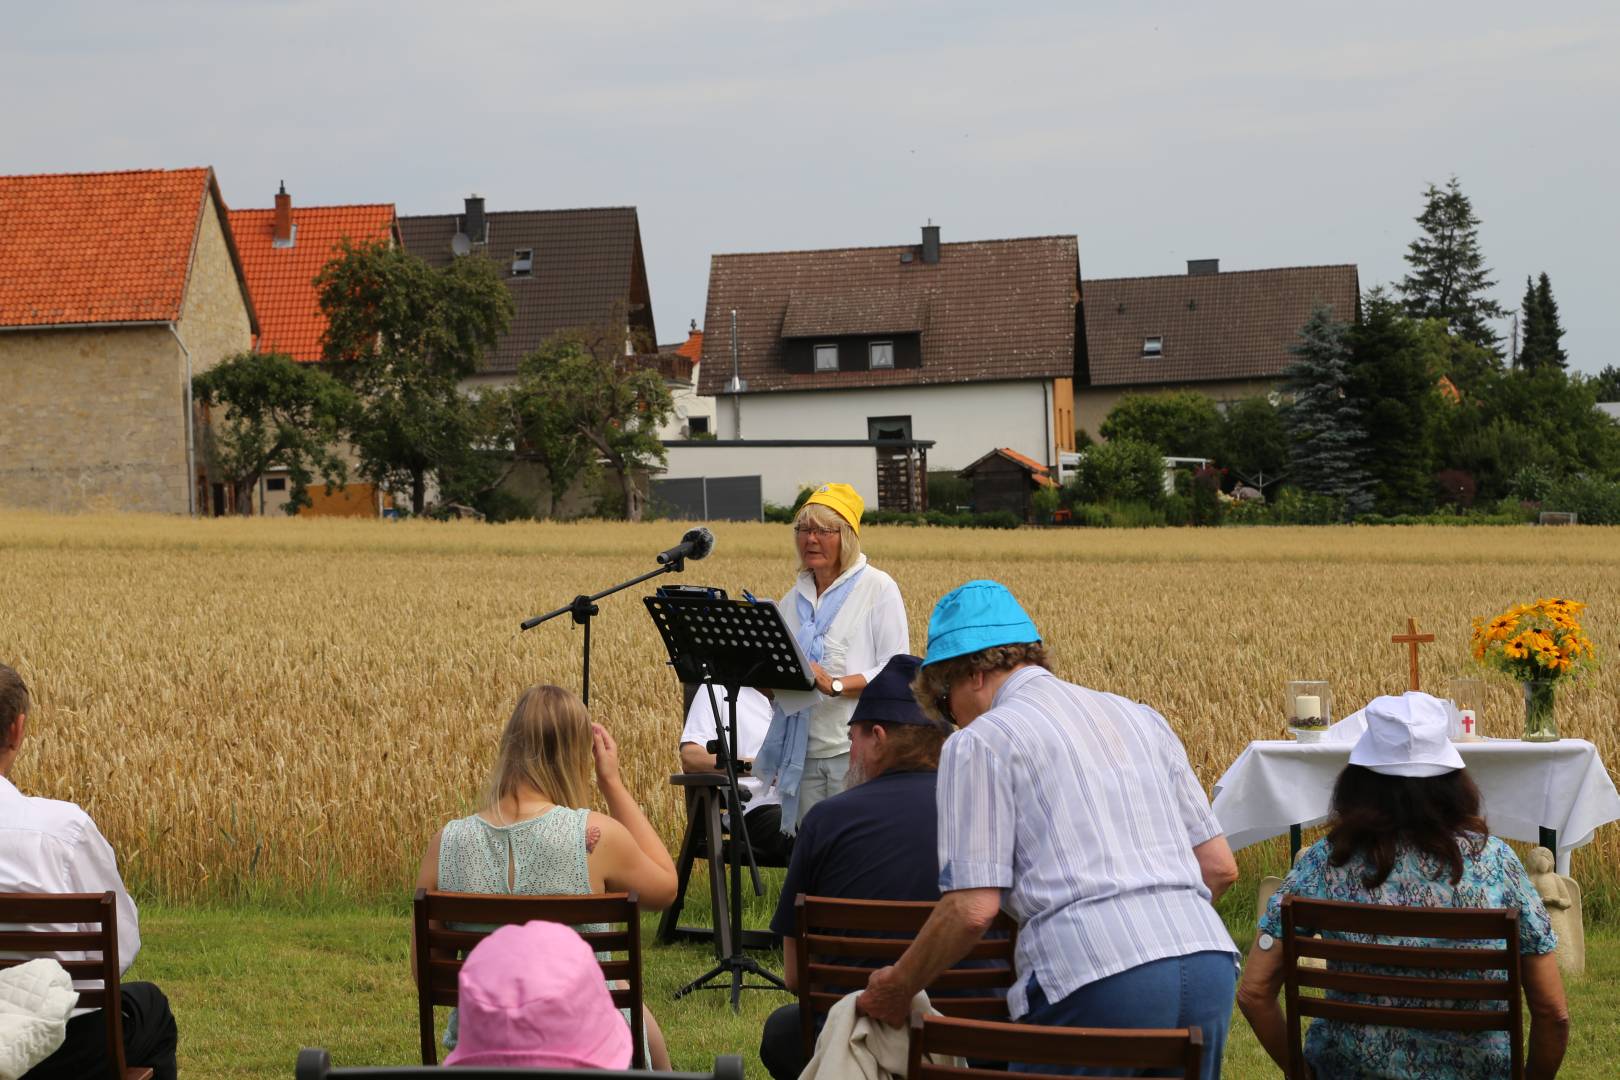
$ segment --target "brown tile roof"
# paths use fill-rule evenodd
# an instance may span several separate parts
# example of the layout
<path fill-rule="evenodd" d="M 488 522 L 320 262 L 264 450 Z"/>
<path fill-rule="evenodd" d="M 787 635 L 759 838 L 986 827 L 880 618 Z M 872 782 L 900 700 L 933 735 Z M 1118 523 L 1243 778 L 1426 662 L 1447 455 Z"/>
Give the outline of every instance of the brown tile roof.
<path fill-rule="evenodd" d="M 1152 277 L 1084 280 L 1082 288 L 1090 386 L 1105 386 L 1275 377 L 1293 360 L 1289 350 L 1317 303 L 1328 304 L 1340 320 L 1355 319 L 1359 287 L 1355 264 Z M 1143 356 L 1144 340 L 1151 337 L 1162 338 L 1162 356 Z"/>
<path fill-rule="evenodd" d="M 211 167 L 180 169 L 0 177 L 0 327 L 23 328 L 92 324 L 173 322 L 180 318 L 201 214 L 210 193 L 222 218 L 226 211 Z M 242 271 L 227 223 L 220 221 L 240 279 Z"/>
<path fill-rule="evenodd" d="M 262 325 L 256 346 L 259 352 L 282 352 L 301 362 L 320 361 L 326 320 L 320 309 L 313 280 L 330 258 L 342 239 L 360 242 L 383 240 L 395 234 L 395 212 L 392 203 L 316 207 L 293 206 L 294 244 L 289 248 L 273 248 L 274 209 L 232 210 L 229 215 L 250 291 Z"/>
<path fill-rule="evenodd" d="M 649 345 L 655 338 L 635 207 L 486 213 L 488 242 L 483 250 L 496 262 L 516 305 L 510 331 L 485 359 L 484 372 L 515 373 L 520 360 L 561 330 L 602 325 L 613 317 L 616 309 L 632 308 L 632 322 L 646 333 Z M 454 257 L 449 244 L 460 226 L 461 214 L 400 217 L 399 223 L 405 248 L 435 266 L 448 266 Z M 533 273 L 520 277 L 509 272 L 514 251 L 534 249 Z"/>
<path fill-rule="evenodd" d="M 1068 377 L 1075 367 L 1075 302 L 1079 267 L 1077 239 L 1073 235 L 942 244 L 938 264 L 923 265 L 914 245 L 712 256 L 705 325 L 715 330 L 707 335 L 698 393 L 720 394 L 731 375 L 730 312 L 737 311 L 738 367 L 751 392 Z M 791 336 L 903 332 L 912 326 L 921 330 L 921 366 L 877 371 L 791 372 L 783 367 L 783 341 Z"/>

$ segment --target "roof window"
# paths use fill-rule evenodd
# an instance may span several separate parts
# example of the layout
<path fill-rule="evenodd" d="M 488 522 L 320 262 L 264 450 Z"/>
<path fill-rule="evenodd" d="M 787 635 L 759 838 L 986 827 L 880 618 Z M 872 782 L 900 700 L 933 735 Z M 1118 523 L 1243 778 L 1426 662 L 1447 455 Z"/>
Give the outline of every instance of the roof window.
<path fill-rule="evenodd" d="M 833 371 L 839 370 L 838 354 L 838 346 L 833 343 L 814 346 L 814 371 L 818 372 Z"/>
<path fill-rule="evenodd" d="M 528 276 L 532 274 L 534 254 L 534 249 L 515 249 L 511 267 L 511 274 L 515 276 Z"/>
<path fill-rule="evenodd" d="M 1163 353 L 1163 336 L 1153 336 L 1144 338 L 1141 355 L 1145 358 L 1160 358 Z"/>

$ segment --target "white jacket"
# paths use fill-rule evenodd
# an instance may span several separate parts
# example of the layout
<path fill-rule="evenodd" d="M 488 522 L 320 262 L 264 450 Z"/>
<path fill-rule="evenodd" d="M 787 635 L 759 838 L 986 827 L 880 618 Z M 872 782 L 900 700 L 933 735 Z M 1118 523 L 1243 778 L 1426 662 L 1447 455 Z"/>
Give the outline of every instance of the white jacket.
<path fill-rule="evenodd" d="M 36 959 L 0 971 L 0 1080 L 16 1080 L 61 1047 L 65 1039 L 67 1021 L 79 997 L 66 970 L 54 959 Z"/>
<path fill-rule="evenodd" d="M 856 1013 L 855 1005 L 859 991 L 847 994 L 829 1011 L 812 1058 L 798 1080 L 894 1080 L 905 1077 L 909 1066 L 910 1029 L 893 1027 Z M 920 991 L 911 1002 L 911 1015 L 939 1015 L 929 1004 L 926 993 Z M 960 1058 L 942 1059 L 936 1056 L 932 1060 L 937 1064 L 961 1067 L 965 1064 Z"/>

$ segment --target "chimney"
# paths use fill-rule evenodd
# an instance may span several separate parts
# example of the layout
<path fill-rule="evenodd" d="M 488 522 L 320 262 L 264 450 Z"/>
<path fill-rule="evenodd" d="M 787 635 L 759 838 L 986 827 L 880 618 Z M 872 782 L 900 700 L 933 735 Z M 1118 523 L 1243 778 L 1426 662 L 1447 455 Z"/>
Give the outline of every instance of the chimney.
<path fill-rule="evenodd" d="M 276 248 L 290 248 L 294 246 L 296 234 L 292 218 L 291 196 L 287 194 L 283 180 L 274 201 L 274 226 L 272 246 Z"/>
<path fill-rule="evenodd" d="M 930 222 L 922 228 L 922 241 L 920 259 L 924 265 L 934 265 L 939 262 L 940 252 L 940 227 L 934 225 Z"/>
<path fill-rule="evenodd" d="M 1187 270 L 1188 276 L 1207 276 L 1219 274 L 1219 258 L 1215 259 L 1191 259 L 1187 261 Z"/>
<path fill-rule="evenodd" d="M 465 198 L 465 207 L 464 230 L 472 244 L 487 243 L 485 212 L 485 201 L 483 197 L 475 194 Z"/>

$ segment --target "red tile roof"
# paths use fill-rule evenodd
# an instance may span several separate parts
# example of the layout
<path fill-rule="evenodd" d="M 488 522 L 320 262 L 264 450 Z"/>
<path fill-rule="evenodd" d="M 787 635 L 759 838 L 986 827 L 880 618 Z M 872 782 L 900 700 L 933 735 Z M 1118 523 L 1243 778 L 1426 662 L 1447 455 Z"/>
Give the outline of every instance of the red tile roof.
<path fill-rule="evenodd" d="M 1057 488 L 1057 482 L 1050 476 L 1048 467 L 1029 457 L 1009 448 L 997 448 L 984 455 L 959 472 L 959 476 L 967 476 L 974 472 L 980 464 L 992 457 L 1000 456 L 1020 466 L 1031 473 L 1038 486 Z"/>
<path fill-rule="evenodd" d="M 689 332 L 689 337 L 685 342 L 671 350 L 697 363 L 701 360 L 703 341 L 703 331 L 694 329 Z"/>
<path fill-rule="evenodd" d="M 201 213 L 210 192 L 220 213 L 225 212 L 212 169 L 200 168 L 0 177 L 0 327 L 59 327 L 88 324 L 173 322 L 180 318 Z"/>
<path fill-rule="evenodd" d="M 281 352 L 302 363 L 320 360 L 326 320 L 320 309 L 313 279 L 330 259 L 340 240 L 347 238 L 357 243 L 387 239 L 398 234 L 393 203 L 313 207 L 292 206 L 295 244 L 287 248 L 273 247 L 274 209 L 232 210 L 229 215 L 250 290 L 262 325 L 256 346 L 258 352 Z"/>
<path fill-rule="evenodd" d="M 937 264 L 922 263 L 915 245 L 720 255 L 712 256 L 705 324 L 727 327 L 733 310 L 737 313 L 738 370 L 751 393 L 760 392 L 1072 377 L 1074 373 L 1079 264 L 1077 238 L 1072 235 L 941 244 Z M 798 335 L 892 333 L 920 331 L 921 365 L 875 370 L 821 372 L 789 370 L 784 343 Z M 729 332 L 712 338 L 716 362 L 700 365 L 699 394 L 720 394 L 732 373 Z"/>
<path fill-rule="evenodd" d="M 1293 358 L 1289 350 L 1316 305 L 1325 303 L 1342 322 L 1356 320 L 1359 285 L 1355 264 L 1148 277 L 1084 280 L 1082 288 L 1090 386 L 1154 384 L 1277 377 Z M 1160 355 L 1143 355 L 1147 338 L 1160 338 Z"/>

